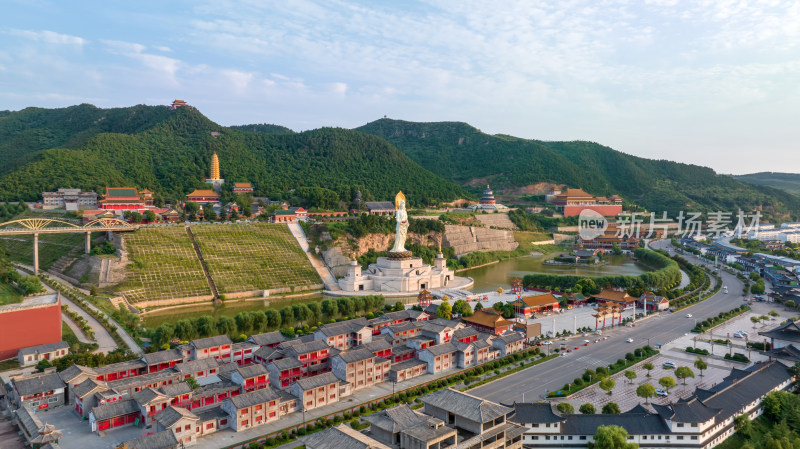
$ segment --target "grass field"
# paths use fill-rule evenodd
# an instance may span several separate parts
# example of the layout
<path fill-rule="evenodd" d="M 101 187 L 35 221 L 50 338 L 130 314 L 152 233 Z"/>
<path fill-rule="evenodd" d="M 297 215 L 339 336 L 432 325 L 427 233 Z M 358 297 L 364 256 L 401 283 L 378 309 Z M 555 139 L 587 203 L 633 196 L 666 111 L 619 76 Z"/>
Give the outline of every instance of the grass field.
<path fill-rule="evenodd" d="M 136 302 L 147 300 L 159 300 L 184 297 L 212 295 L 199 261 L 183 226 L 167 226 L 169 227 L 144 228 L 123 236 L 131 263 L 127 270 L 127 280 L 117 290 L 125 294 L 129 301 Z"/>
<path fill-rule="evenodd" d="M 8 284 L 0 282 L 0 305 L 14 304 L 22 302 L 23 295 L 18 292 L 14 287 Z"/>
<path fill-rule="evenodd" d="M 246 291 L 305 286 L 320 283 L 319 277 L 286 225 L 280 224 L 255 223 L 251 224 L 203 225 L 192 226 L 192 230 L 218 290 L 222 294 Z"/>
<path fill-rule="evenodd" d="M 84 234 L 41 234 L 39 238 L 39 259 L 40 269 L 46 270 L 50 268 L 58 259 L 67 254 L 74 248 L 83 245 L 84 241 Z M 13 237 L 0 237 L 0 245 L 9 253 L 9 257 L 12 261 L 28 265 L 33 265 L 33 236 L 21 235 Z"/>

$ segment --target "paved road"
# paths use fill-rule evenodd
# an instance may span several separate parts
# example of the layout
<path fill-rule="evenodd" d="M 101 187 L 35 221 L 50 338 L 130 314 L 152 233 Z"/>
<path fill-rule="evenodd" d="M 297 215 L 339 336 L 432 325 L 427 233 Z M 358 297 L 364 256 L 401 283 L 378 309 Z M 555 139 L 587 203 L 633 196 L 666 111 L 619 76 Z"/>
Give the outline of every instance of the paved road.
<path fill-rule="evenodd" d="M 665 344 L 689 332 L 695 326 L 695 320 L 684 317 L 689 312 L 699 321 L 737 307 L 743 303 L 741 293 L 744 285 L 733 275 L 722 272 L 723 285 L 728 285 L 730 294 L 725 294 L 721 291 L 707 300 L 673 314 L 664 311 L 656 317 L 645 320 L 634 328 L 623 327 L 605 332 L 610 338 L 588 347 L 580 346 L 579 350 L 568 355 L 522 371 L 498 381 L 470 390 L 470 393 L 496 402 L 507 403 L 526 401 L 534 401 L 547 393 L 558 389 L 571 380 L 580 376 L 587 367 L 605 366 L 621 358 L 628 352 L 649 342 L 652 346 L 658 343 Z M 685 256 L 691 263 L 699 263 L 698 259 L 689 255 Z M 570 341 L 574 346 L 583 338 L 577 338 Z M 634 338 L 634 344 L 625 343 L 626 338 Z M 664 248 L 669 242 L 660 242 L 657 246 Z"/>
<path fill-rule="evenodd" d="M 73 332 L 78 340 L 83 343 L 92 343 L 93 341 L 89 339 L 75 322 L 68 316 L 62 312 L 62 320 Z"/>

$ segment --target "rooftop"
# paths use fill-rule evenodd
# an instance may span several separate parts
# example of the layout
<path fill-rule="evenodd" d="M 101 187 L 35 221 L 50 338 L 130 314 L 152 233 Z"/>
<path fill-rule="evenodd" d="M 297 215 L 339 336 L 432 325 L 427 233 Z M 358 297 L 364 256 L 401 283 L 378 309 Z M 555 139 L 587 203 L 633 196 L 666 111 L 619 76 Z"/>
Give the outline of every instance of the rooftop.
<path fill-rule="evenodd" d="M 171 429 L 149 434 L 124 442 L 120 447 L 127 447 L 127 449 L 170 449 L 178 446 L 178 442 Z"/>
<path fill-rule="evenodd" d="M 315 376 L 303 378 L 298 380 L 296 384 L 300 389 L 304 391 L 336 383 L 338 384 L 340 381 L 332 372 L 326 372 Z"/>
<path fill-rule="evenodd" d="M 227 345 L 232 345 L 232 340 L 226 335 L 220 335 L 216 336 L 193 340 L 189 343 L 193 346 L 198 349 L 206 349 L 218 346 Z"/>
<path fill-rule="evenodd" d="M 24 377 L 18 377 L 11 380 L 12 385 L 20 396 L 29 396 L 44 393 L 55 390 L 66 388 L 65 384 L 57 373 L 53 372 L 45 374 L 36 374 Z"/>
<path fill-rule="evenodd" d="M 427 395 L 420 398 L 422 403 L 456 414 L 472 421 L 481 423 L 507 415 L 512 412 L 512 409 L 493 402 L 488 401 L 466 393 L 447 388 Z"/>
<path fill-rule="evenodd" d="M 391 449 L 390 447 L 371 438 L 364 434 L 353 429 L 347 425 L 343 424 L 305 437 L 302 441 L 307 449 Z"/>
<path fill-rule="evenodd" d="M 47 353 L 55 351 L 62 349 L 69 349 L 69 344 L 63 341 L 53 343 L 34 346 L 23 348 L 19 350 L 19 355 L 23 356 Z"/>

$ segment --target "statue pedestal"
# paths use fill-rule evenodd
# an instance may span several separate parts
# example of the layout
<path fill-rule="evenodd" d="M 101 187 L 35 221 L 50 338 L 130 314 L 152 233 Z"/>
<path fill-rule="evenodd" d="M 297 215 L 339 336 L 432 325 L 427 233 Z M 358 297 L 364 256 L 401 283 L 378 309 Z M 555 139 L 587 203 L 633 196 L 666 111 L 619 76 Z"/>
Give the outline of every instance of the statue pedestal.
<path fill-rule="evenodd" d="M 422 289 L 432 289 L 446 287 L 455 277 L 455 272 L 447 268 L 442 257 L 441 261 L 437 258 L 436 267 L 423 263 L 421 258 L 412 256 L 404 258 L 380 257 L 362 273 L 361 267 L 353 264 L 349 267 L 347 276 L 339 281 L 339 285 L 342 290 L 354 292 L 361 291 L 418 293 Z"/>

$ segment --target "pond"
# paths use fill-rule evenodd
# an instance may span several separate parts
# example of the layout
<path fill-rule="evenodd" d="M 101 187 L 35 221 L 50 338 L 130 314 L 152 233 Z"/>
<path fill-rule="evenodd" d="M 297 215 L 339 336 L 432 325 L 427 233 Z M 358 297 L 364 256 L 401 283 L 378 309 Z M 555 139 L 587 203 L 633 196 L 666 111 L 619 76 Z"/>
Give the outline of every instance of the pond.
<path fill-rule="evenodd" d="M 471 277 L 476 281 L 471 289 L 475 292 L 483 292 L 497 289 L 499 287 L 506 289 L 510 288 L 510 282 L 515 277 L 522 279 L 524 275 L 534 273 L 541 273 L 561 275 L 579 275 L 592 277 L 610 275 L 631 275 L 635 276 L 652 270 L 645 265 L 635 261 L 632 257 L 621 255 L 606 255 L 604 264 L 582 266 L 566 265 L 551 265 L 543 263 L 554 256 L 550 256 L 526 256 L 504 260 L 492 265 L 461 271 L 457 275 Z"/>

